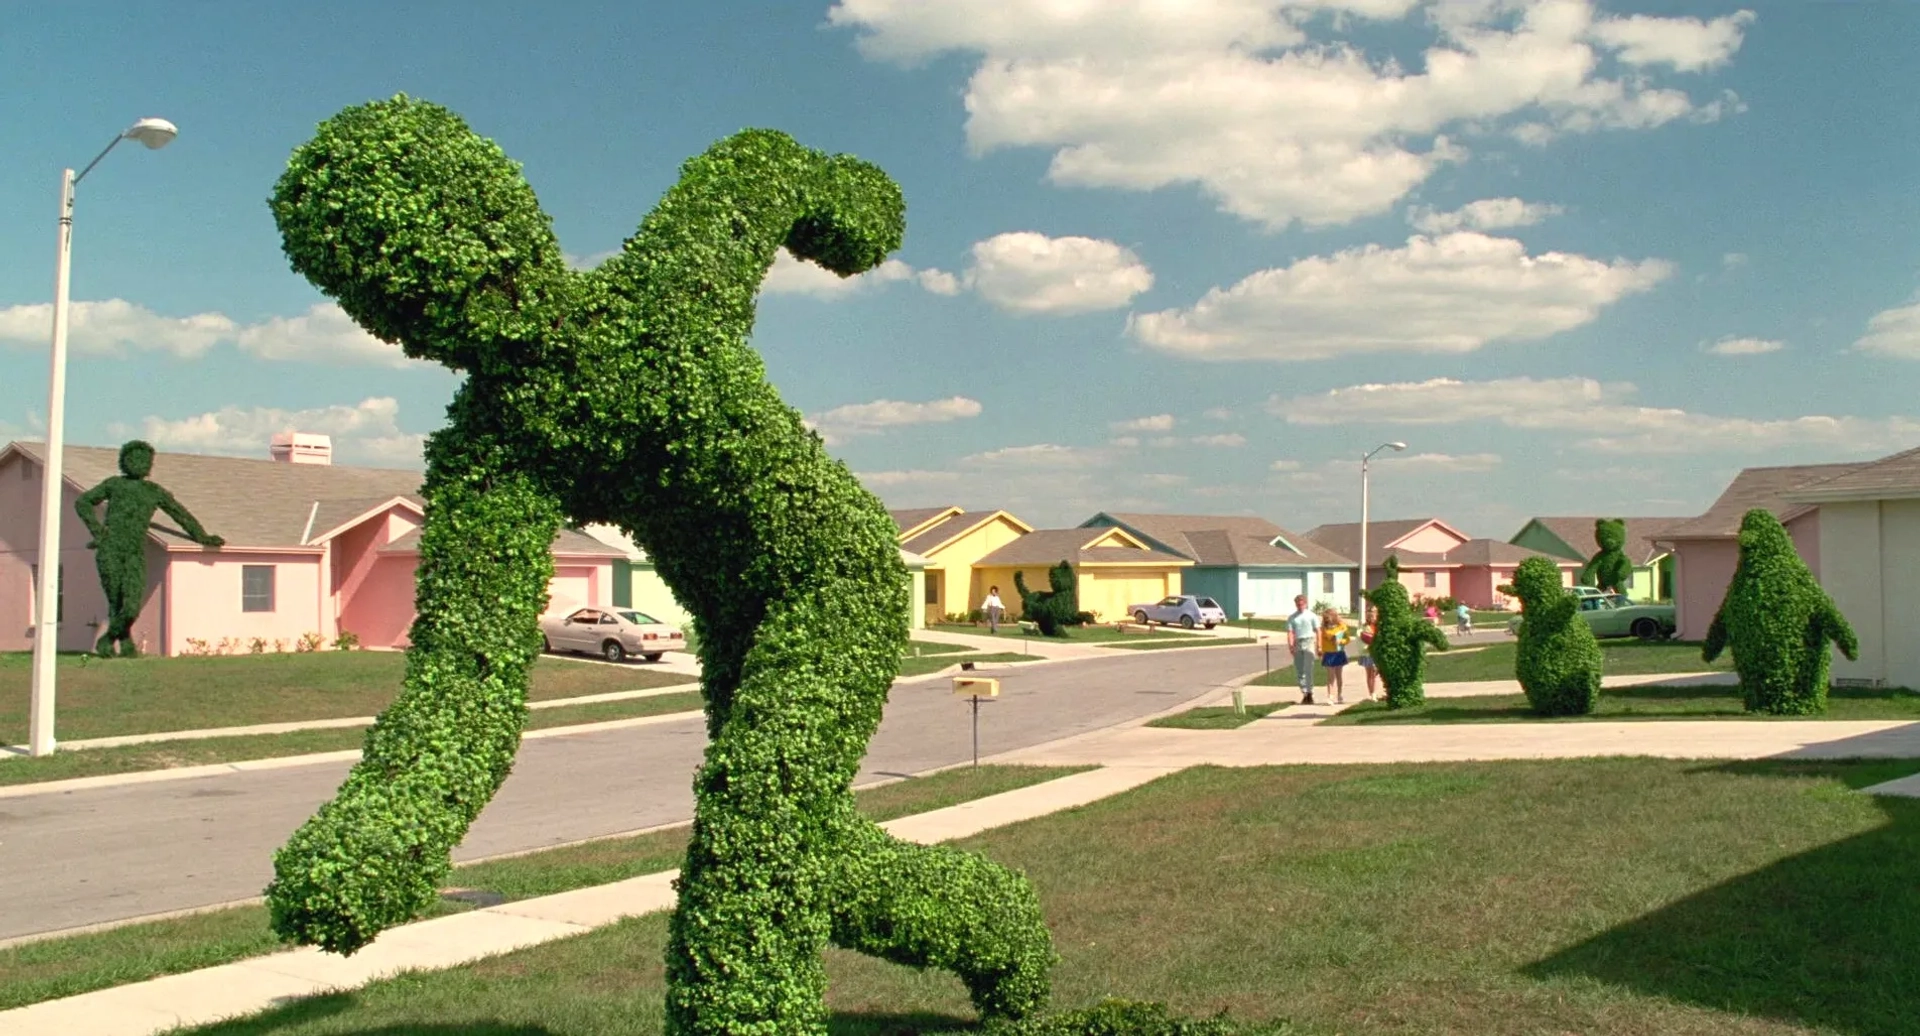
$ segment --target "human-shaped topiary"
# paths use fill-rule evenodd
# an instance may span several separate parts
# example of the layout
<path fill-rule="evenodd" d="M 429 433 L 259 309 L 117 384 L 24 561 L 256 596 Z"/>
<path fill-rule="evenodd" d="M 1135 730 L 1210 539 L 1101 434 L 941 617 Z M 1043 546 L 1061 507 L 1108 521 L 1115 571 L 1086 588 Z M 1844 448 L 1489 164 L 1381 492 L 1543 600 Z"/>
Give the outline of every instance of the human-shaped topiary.
<path fill-rule="evenodd" d="M 1053 637 L 1067 637 L 1066 627 L 1082 625 L 1092 620 L 1092 615 L 1078 610 L 1076 579 L 1070 564 L 1063 560 L 1049 570 L 1050 591 L 1030 591 L 1021 572 L 1015 571 L 1014 584 L 1022 602 L 1022 617 L 1035 623 L 1043 635 Z"/>
<path fill-rule="evenodd" d="M 1414 707 L 1424 703 L 1424 650 L 1429 647 L 1444 651 L 1451 647 L 1442 630 L 1415 613 L 1406 588 L 1399 580 L 1399 564 L 1396 555 L 1387 555 L 1383 582 L 1366 593 L 1367 601 L 1377 612 L 1377 623 L 1369 654 L 1386 691 L 1386 705 L 1391 709 Z"/>
<path fill-rule="evenodd" d="M 108 624 L 96 643 L 95 652 L 102 657 L 133 657 L 139 653 L 130 632 L 142 608 L 148 585 L 146 543 L 155 510 L 162 511 L 177 522 L 188 538 L 204 546 L 217 548 L 225 544 L 222 537 L 208 534 L 188 510 L 168 490 L 149 479 L 155 454 L 154 447 L 141 439 L 124 442 L 118 456 L 119 475 L 109 477 L 79 496 L 75 508 L 93 538 L 86 546 L 95 551 L 96 566 L 108 607 Z M 107 504 L 104 520 L 96 513 L 101 503 Z"/>
<path fill-rule="evenodd" d="M 1857 658 L 1858 644 L 1854 631 L 1800 557 L 1786 529 L 1770 511 L 1756 508 L 1744 514 L 1738 538 L 1738 564 L 1725 596 L 1709 628 L 1701 655 L 1706 662 L 1713 662 L 1729 647 L 1742 685 L 1746 710 L 1779 715 L 1812 715 L 1826 711 L 1831 642 L 1850 660 Z"/>
<path fill-rule="evenodd" d="M 1582 570 L 1582 579 L 1586 584 L 1610 593 L 1626 593 L 1631 584 L 1634 565 L 1624 549 L 1626 541 L 1626 522 L 1621 519 L 1597 519 L 1595 525 L 1595 540 L 1599 550 L 1589 560 Z"/>
<path fill-rule="evenodd" d="M 376 336 L 466 374 L 444 428 L 429 439 L 416 608 L 403 692 L 370 731 L 362 758 L 338 794 L 278 852 L 268 898 L 277 932 L 346 953 L 433 903 L 454 845 L 509 772 L 524 717 L 528 670 L 538 653 L 554 536 L 564 521 L 614 523 L 649 553 L 698 634 L 709 743 L 695 782 L 696 812 L 668 941 L 668 1033 L 793 1035 L 825 1031 L 823 948 L 828 941 L 904 964 L 955 971 L 984 1015 L 1021 1017 L 1045 1002 L 1053 953 L 1033 888 L 1023 877 L 976 854 L 896 841 L 856 811 L 849 787 L 880 718 L 906 639 L 908 584 L 890 515 L 777 396 L 749 342 L 758 288 L 782 247 L 845 277 L 875 267 L 900 243 L 904 222 L 899 188 L 872 164 L 813 151 L 774 131 L 744 130 L 695 157 L 622 252 L 591 271 L 571 270 L 518 167 L 446 109 L 402 97 L 343 110 L 295 152 L 271 202 L 292 264 Z"/>
<path fill-rule="evenodd" d="M 1590 714 L 1597 705 L 1603 675 L 1603 657 L 1590 625 L 1578 615 L 1578 599 L 1563 586 L 1558 568 L 1550 559 L 1535 556 L 1518 564 L 1511 584 L 1499 587 L 1500 592 L 1520 599 L 1523 617 L 1518 633 L 1515 675 L 1535 713 L 1549 716 Z"/>

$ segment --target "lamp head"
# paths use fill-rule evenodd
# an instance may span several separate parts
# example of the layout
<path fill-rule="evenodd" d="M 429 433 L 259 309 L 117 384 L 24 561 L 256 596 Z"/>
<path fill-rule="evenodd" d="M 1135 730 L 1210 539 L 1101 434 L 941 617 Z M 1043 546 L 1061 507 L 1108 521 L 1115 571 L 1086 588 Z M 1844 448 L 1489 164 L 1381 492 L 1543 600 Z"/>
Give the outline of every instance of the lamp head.
<path fill-rule="evenodd" d="M 1386 444 L 1388 447 L 1396 451 L 1404 451 L 1407 447 L 1407 443 L 1395 441 L 1397 442 L 1390 442 Z"/>
<path fill-rule="evenodd" d="M 138 141 L 150 149 L 159 149 L 169 143 L 177 136 L 178 130 L 174 124 L 165 119 L 150 117 L 141 119 L 121 134 L 124 138 Z"/>

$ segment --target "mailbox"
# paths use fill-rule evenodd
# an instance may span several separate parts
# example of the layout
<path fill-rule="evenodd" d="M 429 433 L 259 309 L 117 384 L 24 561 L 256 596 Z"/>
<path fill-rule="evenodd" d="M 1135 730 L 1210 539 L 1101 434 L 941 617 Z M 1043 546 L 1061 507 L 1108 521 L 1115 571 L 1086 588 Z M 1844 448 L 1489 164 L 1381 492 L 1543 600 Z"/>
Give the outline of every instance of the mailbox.
<path fill-rule="evenodd" d="M 954 678 L 954 691 L 956 695 L 972 697 L 998 698 L 1000 686 L 998 678 L 961 676 Z"/>

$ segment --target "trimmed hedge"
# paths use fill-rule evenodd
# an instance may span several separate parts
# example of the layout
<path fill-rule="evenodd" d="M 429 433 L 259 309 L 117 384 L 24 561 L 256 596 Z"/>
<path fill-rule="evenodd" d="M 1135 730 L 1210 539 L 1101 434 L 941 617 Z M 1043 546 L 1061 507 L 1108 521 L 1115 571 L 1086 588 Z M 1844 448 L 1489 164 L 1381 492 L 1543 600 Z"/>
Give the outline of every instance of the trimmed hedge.
<path fill-rule="evenodd" d="M 1524 620 L 1519 628 L 1515 673 L 1532 708 L 1538 714 L 1550 716 L 1590 714 L 1596 707 L 1602 683 L 1603 654 L 1589 624 L 1578 615 L 1578 599 L 1563 586 L 1557 565 L 1545 557 L 1531 557 L 1519 563 L 1511 585 L 1499 587 L 1500 592 L 1520 599 Z"/>
<path fill-rule="evenodd" d="M 118 456 L 119 475 L 109 477 L 79 496 L 75 509 L 93 537 L 86 547 L 95 550 L 96 567 L 108 607 L 108 622 L 94 649 L 102 657 L 133 657 L 139 653 L 130 631 L 141 611 L 148 585 L 146 543 L 155 510 L 165 511 L 193 541 L 215 549 L 225 544 L 223 538 L 208 534 L 190 512 L 163 487 L 149 480 L 155 451 L 150 444 L 140 439 L 123 443 Z M 104 523 L 96 512 L 101 503 L 108 505 Z"/>
<path fill-rule="evenodd" d="M 1631 586 L 1634 564 L 1624 550 L 1626 539 L 1626 521 L 1621 519 L 1597 519 L 1595 525 L 1595 541 L 1599 549 L 1582 569 L 1581 578 L 1586 584 L 1611 593 L 1626 593 Z"/>
<path fill-rule="evenodd" d="M 455 845 L 511 768 L 551 570 L 550 543 L 563 522 L 613 522 L 645 549 L 690 617 L 701 653 L 709 746 L 695 781 L 696 812 L 667 951 L 669 1033 L 777 1034 L 824 1032 L 822 948 L 828 940 L 889 959 L 956 971 L 984 1013 L 1017 1018 L 1044 1004 L 1054 952 L 1029 882 L 976 854 L 898 842 L 857 814 L 849 788 L 882 712 L 905 643 L 908 584 L 890 515 L 777 396 L 748 342 L 759 286 L 781 247 L 846 277 L 876 266 L 900 243 L 905 217 L 898 187 L 872 164 L 808 150 L 777 131 L 744 130 L 693 159 L 621 253 L 592 271 L 570 271 L 520 168 L 447 109 L 402 97 L 343 110 L 295 153 L 271 203 L 292 264 L 372 333 L 468 375 L 429 451 L 416 619 L 404 691 L 370 733 L 367 753 L 341 790 L 277 855 L 269 897 L 276 931 L 345 954 L 429 904 Z"/>
<path fill-rule="evenodd" d="M 1384 582 L 1366 593 L 1367 602 L 1378 610 L 1377 625 L 1369 653 L 1385 689 L 1387 708 L 1396 709 L 1418 706 L 1424 703 L 1424 649 L 1429 646 L 1441 651 L 1450 650 L 1449 642 L 1441 630 L 1414 611 L 1405 586 L 1399 580 L 1398 558 L 1390 555 L 1386 558 Z"/>
<path fill-rule="evenodd" d="M 1094 620 L 1092 614 L 1078 611 L 1076 579 L 1070 563 L 1064 560 L 1049 569 L 1050 590 L 1037 592 L 1029 590 L 1020 571 L 1014 573 L 1014 586 L 1022 601 L 1022 618 L 1033 621 L 1046 637 L 1067 637 L 1065 627 L 1084 625 Z"/>
<path fill-rule="evenodd" d="M 1709 663 L 1730 647 L 1743 690 L 1746 710 L 1781 715 L 1808 715 L 1826 711 L 1831 643 L 1849 659 L 1857 659 L 1858 643 L 1854 631 L 1799 556 L 1786 529 L 1770 511 L 1756 508 L 1745 513 L 1740 527 L 1738 566 L 1704 642 L 1702 656 Z"/>

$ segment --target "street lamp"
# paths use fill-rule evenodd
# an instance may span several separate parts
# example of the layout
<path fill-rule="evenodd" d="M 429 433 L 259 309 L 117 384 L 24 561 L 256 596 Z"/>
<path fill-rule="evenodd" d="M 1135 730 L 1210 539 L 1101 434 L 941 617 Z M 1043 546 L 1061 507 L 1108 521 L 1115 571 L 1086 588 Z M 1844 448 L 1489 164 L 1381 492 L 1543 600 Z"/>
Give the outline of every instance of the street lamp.
<path fill-rule="evenodd" d="M 166 119 L 142 118 L 116 137 L 77 174 L 71 168 L 63 169 L 58 226 L 58 244 L 51 347 L 51 362 L 45 466 L 42 490 L 30 712 L 29 751 L 32 756 L 48 755 L 55 750 L 54 717 L 60 560 L 60 534 L 64 449 L 64 391 L 69 301 L 70 250 L 75 190 L 78 184 L 123 138 L 137 141 L 150 149 L 159 149 L 173 140 L 178 129 Z"/>
<path fill-rule="evenodd" d="M 1368 568 L 1369 483 L 1370 460 L 1384 450 L 1404 451 L 1407 447 L 1407 443 L 1395 441 L 1382 444 L 1363 456 L 1361 468 L 1361 509 L 1359 565 L 1354 592 L 1354 612 L 1364 625 L 1366 615 L 1362 595 L 1366 587 Z"/>

